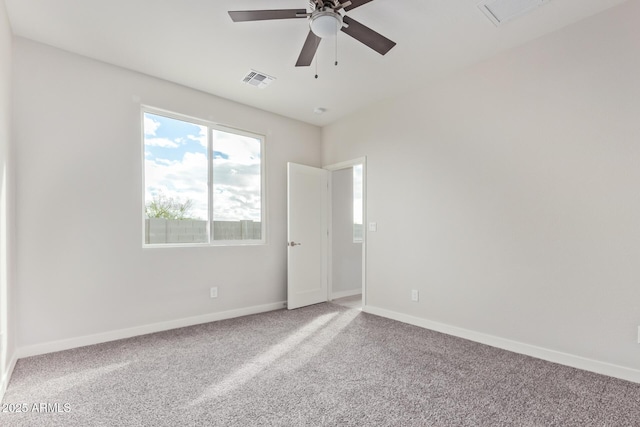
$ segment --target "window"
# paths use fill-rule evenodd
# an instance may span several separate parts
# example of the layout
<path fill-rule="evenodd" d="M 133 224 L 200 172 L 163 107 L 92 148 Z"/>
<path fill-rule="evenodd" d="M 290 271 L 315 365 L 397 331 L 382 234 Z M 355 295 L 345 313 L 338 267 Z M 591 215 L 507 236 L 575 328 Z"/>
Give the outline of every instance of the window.
<path fill-rule="evenodd" d="M 353 243 L 363 243 L 363 169 L 363 165 L 353 165 Z"/>
<path fill-rule="evenodd" d="M 144 177 L 144 244 L 149 245 L 239 244 L 264 243 L 264 164 L 263 160 L 264 136 L 228 128 L 204 121 L 149 109 L 144 109 L 143 115 Z"/>

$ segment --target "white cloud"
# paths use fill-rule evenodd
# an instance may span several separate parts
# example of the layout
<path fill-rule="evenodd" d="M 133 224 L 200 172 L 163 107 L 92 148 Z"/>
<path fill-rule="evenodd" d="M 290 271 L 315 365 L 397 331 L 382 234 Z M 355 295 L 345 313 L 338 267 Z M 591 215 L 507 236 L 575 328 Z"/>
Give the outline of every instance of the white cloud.
<path fill-rule="evenodd" d="M 256 221 L 261 220 L 261 191 L 260 164 L 239 164 L 233 161 L 225 159 L 214 159 L 214 220 L 229 220 L 248 219 Z"/>
<path fill-rule="evenodd" d="M 161 124 L 159 122 L 155 121 L 146 114 L 144 116 L 144 134 L 146 135 L 155 136 L 156 134 L 157 129 L 159 128 Z"/>
<path fill-rule="evenodd" d="M 159 158 L 154 160 L 157 164 L 161 165 L 165 165 L 170 166 L 176 163 L 177 162 L 165 159 L 163 159 Z"/>
<path fill-rule="evenodd" d="M 197 135 L 187 135 L 188 139 L 196 141 L 200 143 L 202 147 L 207 148 L 208 148 L 207 131 L 207 127 L 203 126 L 199 126 L 199 134 Z"/>
<path fill-rule="evenodd" d="M 181 161 L 171 161 L 163 159 L 145 160 L 145 173 L 146 201 L 152 200 L 153 196 L 161 192 L 165 195 L 183 201 L 189 199 L 193 201 L 193 216 L 203 220 L 208 218 L 207 174 L 207 158 L 205 154 L 187 152 Z"/>
<path fill-rule="evenodd" d="M 153 146 L 167 148 L 177 148 L 181 145 L 177 142 L 166 138 L 145 138 L 145 146 Z"/>
<path fill-rule="evenodd" d="M 213 130 L 213 150 L 225 154 L 231 160 L 237 163 L 246 165 L 253 164 L 259 164 L 260 160 L 260 155 L 261 145 L 259 139 Z"/>

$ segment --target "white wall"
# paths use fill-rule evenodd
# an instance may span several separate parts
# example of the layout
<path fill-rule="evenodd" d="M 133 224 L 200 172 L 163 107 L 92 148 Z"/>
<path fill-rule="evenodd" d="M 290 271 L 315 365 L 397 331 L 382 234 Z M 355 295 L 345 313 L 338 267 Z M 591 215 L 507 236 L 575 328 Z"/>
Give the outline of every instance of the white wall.
<path fill-rule="evenodd" d="M 546 355 L 562 353 L 625 367 L 640 381 L 640 346 L 637 341 L 640 316 L 640 75 L 640 2 L 634 0 L 475 66 L 445 80 L 379 104 L 323 129 L 323 164 L 329 164 L 367 155 L 368 219 L 378 223 L 378 232 L 368 233 L 367 260 L 367 305 L 387 314 L 458 331 L 469 336 L 495 337 L 497 342 L 538 346 Z M 410 302 L 410 289 L 420 290 L 420 302 Z"/>
<path fill-rule="evenodd" d="M 362 285 L 362 243 L 353 243 L 353 167 L 332 171 L 331 180 L 332 232 L 331 240 L 332 250 L 331 270 L 332 278 L 332 293 L 334 298 L 361 293 Z"/>
<path fill-rule="evenodd" d="M 290 161 L 317 166 L 321 163 L 319 128 L 55 49 L 44 45 L 18 38 L 14 41 L 15 95 L 14 124 L 16 143 L 17 209 L 18 345 L 32 353 L 65 346 L 43 344 L 96 334 L 100 334 L 145 325 L 286 301 L 286 162 Z M 266 149 L 268 245 L 262 246 L 142 249 L 142 164 L 140 103 L 266 135 Z M 219 298 L 209 299 L 210 286 L 219 286 Z"/>
<path fill-rule="evenodd" d="M 7 384 L 9 372 L 15 349 L 14 341 L 13 324 L 9 316 L 12 308 L 13 289 L 12 252 L 13 238 L 12 234 L 13 226 L 13 193 L 11 135 L 11 84 L 12 62 L 12 38 L 10 25 L 7 17 L 4 0 L 0 0 L 0 399 Z"/>

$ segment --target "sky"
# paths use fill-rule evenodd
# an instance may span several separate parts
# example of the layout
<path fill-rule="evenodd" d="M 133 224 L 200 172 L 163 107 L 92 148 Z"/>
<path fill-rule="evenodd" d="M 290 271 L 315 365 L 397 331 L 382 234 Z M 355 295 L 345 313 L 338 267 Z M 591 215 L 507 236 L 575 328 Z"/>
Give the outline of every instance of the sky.
<path fill-rule="evenodd" d="M 145 203 L 151 201 L 154 196 L 161 194 L 181 201 L 192 200 L 193 208 L 190 217 L 200 219 L 208 219 L 208 208 L 207 127 L 192 123 L 149 113 L 144 113 L 145 194 Z M 261 180 L 260 176 L 261 164 L 261 144 L 259 139 L 214 129 L 211 129 L 213 160 L 213 210 L 214 220 L 227 221 L 250 220 L 261 221 Z"/>

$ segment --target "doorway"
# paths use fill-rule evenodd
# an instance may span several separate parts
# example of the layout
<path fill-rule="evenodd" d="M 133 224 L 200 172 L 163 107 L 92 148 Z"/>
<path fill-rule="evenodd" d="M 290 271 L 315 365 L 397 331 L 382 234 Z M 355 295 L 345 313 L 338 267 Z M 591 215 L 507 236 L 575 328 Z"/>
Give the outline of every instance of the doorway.
<path fill-rule="evenodd" d="M 365 204 L 366 158 L 360 158 L 345 162 L 327 166 L 323 168 L 330 171 L 329 223 L 328 294 L 328 300 L 352 308 L 362 308 L 365 303 L 366 282 L 365 277 L 366 241 L 365 224 Z"/>
<path fill-rule="evenodd" d="M 351 298 L 351 309 L 357 303 L 360 308 L 366 307 L 366 236 L 364 224 L 366 224 L 366 160 L 365 157 L 320 168 L 288 162 L 287 170 L 287 309 L 293 309 L 313 304 L 345 298 Z M 332 222 L 334 206 L 336 210 L 336 220 Z M 335 180 L 335 191 L 331 190 Z M 351 246 L 345 251 L 345 246 Z"/>

